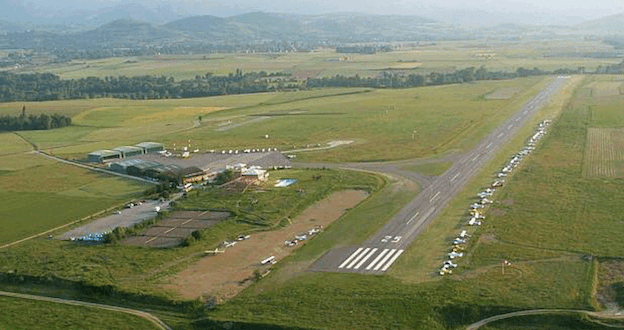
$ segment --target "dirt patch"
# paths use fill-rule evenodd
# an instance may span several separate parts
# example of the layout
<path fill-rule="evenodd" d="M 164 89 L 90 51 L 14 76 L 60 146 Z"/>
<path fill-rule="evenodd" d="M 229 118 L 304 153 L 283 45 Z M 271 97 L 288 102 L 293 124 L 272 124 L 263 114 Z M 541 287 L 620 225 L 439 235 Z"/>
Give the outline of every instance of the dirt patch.
<path fill-rule="evenodd" d="M 512 199 L 507 199 L 505 200 L 504 200 L 501 202 L 505 205 L 514 205 L 515 203 L 516 202 Z"/>
<path fill-rule="evenodd" d="M 301 71 L 296 71 L 292 73 L 291 77 L 297 79 L 302 79 L 315 78 L 319 75 L 318 74 L 322 72 L 322 70 L 299 70 Z"/>
<path fill-rule="evenodd" d="M 479 243 L 482 244 L 490 244 L 498 242 L 498 241 L 495 235 L 493 234 L 484 234 L 479 237 Z"/>
<path fill-rule="evenodd" d="M 490 214 L 494 216 L 501 217 L 505 215 L 507 213 L 503 210 L 495 208 L 491 208 L 489 212 Z"/>
<path fill-rule="evenodd" d="M 624 260 L 606 260 L 608 261 L 603 261 L 598 264 L 598 286 L 596 294 L 596 298 L 601 305 L 610 310 L 621 310 L 624 300 Z"/>
<path fill-rule="evenodd" d="M 264 271 L 269 267 L 260 265 L 260 261 L 273 255 L 278 262 L 298 247 L 285 247 L 284 240 L 294 240 L 294 236 L 320 225 L 326 227 L 336 220 L 349 209 L 354 207 L 369 196 L 367 192 L 360 190 L 347 190 L 335 193 L 311 206 L 294 219 L 291 225 L 277 230 L 258 233 L 251 236 L 248 240 L 240 241 L 234 246 L 226 249 L 224 253 L 207 256 L 170 279 L 170 283 L 162 286 L 166 289 L 176 291 L 183 299 L 194 299 L 203 295 L 215 297 L 219 303 L 234 296 L 251 283 L 250 278 L 252 278 L 255 270 Z M 297 246 L 305 244 L 305 240 Z"/>
<path fill-rule="evenodd" d="M 509 99 L 521 91 L 521 89 L 516 87 L 504 87 L 506 88 L 501 88 L 485 96 L 485 99 L 492 100 L 505 100 Z"/>

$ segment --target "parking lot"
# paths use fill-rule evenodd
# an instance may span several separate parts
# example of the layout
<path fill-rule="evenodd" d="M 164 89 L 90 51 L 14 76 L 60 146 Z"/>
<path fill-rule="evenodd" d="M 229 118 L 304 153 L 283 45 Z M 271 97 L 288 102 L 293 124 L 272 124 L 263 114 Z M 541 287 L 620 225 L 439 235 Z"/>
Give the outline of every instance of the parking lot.
<path fill-rule="evenodd" d="M 229 212 L 195 211 L 174 211 L 167 218 L 160 221 L 156 224 L 146 229 L 138 236 L 127 238 L 121 242 L 128 245 L 135 245 L 159 248 L 173 247 L 181 244 L 183 239 L 191 235 L 194 231 L 208 228 L 221 221 L 229 217 Z"/>

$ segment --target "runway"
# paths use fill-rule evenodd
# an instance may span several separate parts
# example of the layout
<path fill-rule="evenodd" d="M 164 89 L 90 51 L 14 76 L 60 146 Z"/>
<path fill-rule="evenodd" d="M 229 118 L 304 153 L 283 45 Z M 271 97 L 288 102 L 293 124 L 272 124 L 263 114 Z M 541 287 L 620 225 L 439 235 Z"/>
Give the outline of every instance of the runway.
<path fill-rule="evenodd" d="M 370 274 L 382 274 L 388 270 L 410 244 L 420 233 L 476 174 L 483 165 L 494 156 L 503 145 L 512 138 L 565 82 L 566 77 L 559 77 L 532 99 L 523 105 L 512 117 L 495 129 L 471 150 L 459 158 L 448 171 L 437 177 L 422 192 L 361 246 L 342 247 L 328 252 L 318 260 L 310 267 L 310 271 L 339 272 L 354 272 Z"/>

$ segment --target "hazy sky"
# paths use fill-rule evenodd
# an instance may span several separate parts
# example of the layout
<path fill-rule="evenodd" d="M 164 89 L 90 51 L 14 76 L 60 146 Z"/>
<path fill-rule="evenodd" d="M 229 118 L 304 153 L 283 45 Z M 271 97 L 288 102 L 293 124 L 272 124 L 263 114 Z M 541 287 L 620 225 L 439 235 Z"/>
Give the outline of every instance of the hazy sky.
<path fill-rule="evenodd" d="M 19 12 L 24 13 L 30 17 L 46 18 L 81 17 L 94 17 L 112 8 L 132 4 L 138 4 L 142 6 L 134 9 L 127 15 L 141 20 L 163 22 L 169 21 L 188 16 L 201 15 L 230 16 L 255 11 L 300 14 L 315 14 L 345 12 L 352 12 L 376 14 L 417 15 L 454 24 L 481 25 L 493 25 L 501 22 L 531 24 L 575 24 L 583 21 L 624 12 L 624 1 L 604 0 L 531 0 L 519 1 L 497 0 L 107 0 L 106 0 L 0 0 L 0 19 L 11 20 L 19 19 Z M 152 8 L 156 16 L 149 17 L 140 17 L 143 7 Z"/>
<path fill-rule="evenodd" d="M 78 9 L 93 9 L 137 2 L 149 7 L 158 6 L 167 6 L 194 11 L 202 10 L 204 14 L 209 14 L 211 9 L 228 8 L 243 10 L 296 13 L 301 14 L 309 13 L 346 12 L 362 12 L 382 14 L 416 14 L 424 10 L 433 10 L 443 8 L 463 8 L 488 9 L 495 11 L 503 11 L 553 13 L 575 16 L 586 16 L 607 15 L 624 12 L 624 1 L 604 0 L 531 0 L 527 1 L 457 0 L 314 0 L 228 0 L 224 1 L 178 0 L 87 0 L 2 0 L 10 2 L 22 2 L 34 7 L 55 7 L 59 9 L 70 7 Z"/>

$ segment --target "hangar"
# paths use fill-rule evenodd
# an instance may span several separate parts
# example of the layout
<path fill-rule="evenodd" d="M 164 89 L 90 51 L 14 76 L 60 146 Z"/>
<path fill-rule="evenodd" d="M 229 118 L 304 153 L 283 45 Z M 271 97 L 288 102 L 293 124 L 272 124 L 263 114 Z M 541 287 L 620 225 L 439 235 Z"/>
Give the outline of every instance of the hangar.
<path fill-rule="evenodd" d="M 150 153 L 155 153 L 166 150 L 165 149 L 164 144 L 160 143 L 152 142 L 144 142 L 137 144 L 134 146 L 141 148 L 145 154 Z"/>
<path fill-rule="evenodd" d="M 143 149 L 139 147 L 131 146 L 122 146 L 120 147 L 114 148 L 113 151 L 117 151 L 121 153 L 123 159 L 124 158 L 140 155 L 144 153 Z"/>
<path fill-rule="evenodd" d="M 118 151 L 108 150 L 98 150 L 88 154 L 88 161 L 91 162 L 96 162 L 100 163 L 109 160 L 122 158 L 122 154 Z"/>

